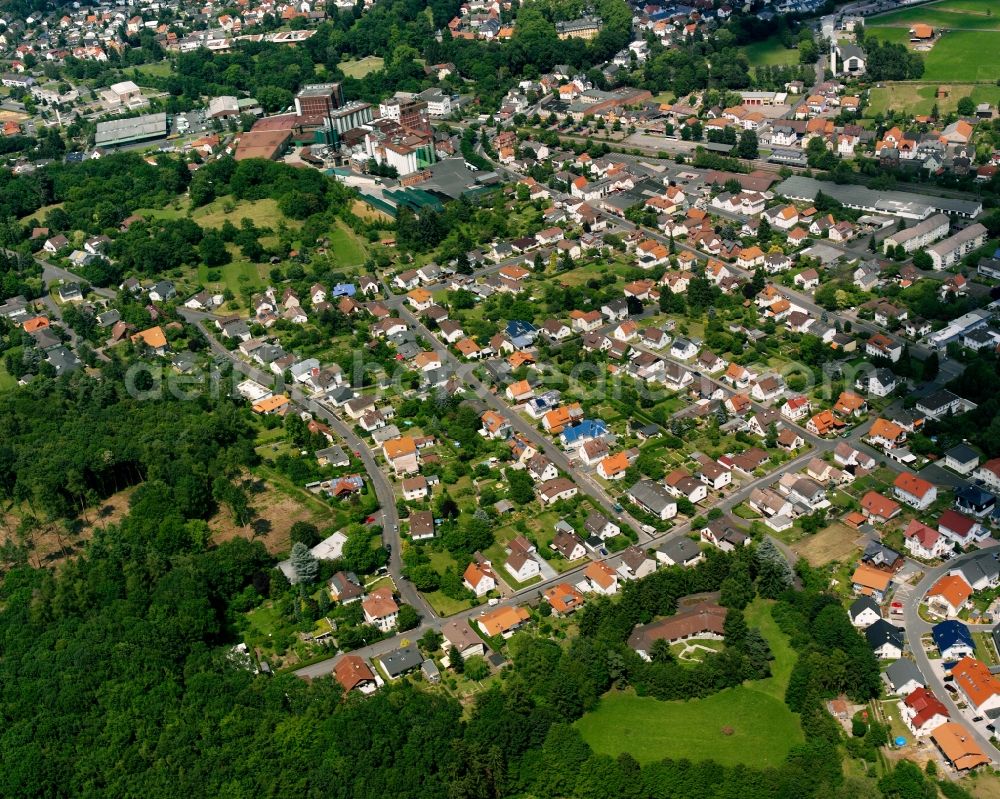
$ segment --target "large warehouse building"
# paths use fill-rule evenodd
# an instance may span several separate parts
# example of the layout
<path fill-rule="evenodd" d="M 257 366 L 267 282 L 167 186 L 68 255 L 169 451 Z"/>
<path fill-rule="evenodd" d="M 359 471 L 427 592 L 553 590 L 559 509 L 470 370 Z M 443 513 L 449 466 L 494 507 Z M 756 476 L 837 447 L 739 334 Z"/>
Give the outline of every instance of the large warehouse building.
<path fill-rule="evenodd" d="M 131 118 L 119 119 L 97 123 L 95 141 L 95 145 L 99 147 L 114 147 L 158 139 L 166 138 L 168 131 L 167 113 L 160 112 Z"/>

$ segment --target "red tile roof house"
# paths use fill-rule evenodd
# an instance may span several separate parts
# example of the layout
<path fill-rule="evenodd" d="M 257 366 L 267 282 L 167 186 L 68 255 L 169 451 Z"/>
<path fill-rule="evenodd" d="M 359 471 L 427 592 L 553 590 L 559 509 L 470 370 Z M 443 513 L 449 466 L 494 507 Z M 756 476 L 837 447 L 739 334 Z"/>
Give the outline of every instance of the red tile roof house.
<path fill-rule="evenodd" d="M 900 705 L 902 719 L 910 731 L 917 737 L 922 737 L 928 735 L 935 729 L 949 720 L 948 710 L 942 702 L 927 688 L 921 687 L 911 693 Z"/>
<path fill-rule="evenodd" d="M 874 491 L 870 491 L 864 495 L 861 502 L 862 512 L 872 523 L 885 523 L 899 514 L 901 510 L 900 505 L 894 501 Z"/>
<path fill-rule="evenodd" d="M 938 531 L 947 538 L 962 546 L 967 546 L 985 540 L 990 534 L 988 530 L 976 521 L 953 510 L 948 509 L 938 518 Z"/>
<path fill-rule="evenodd" d="M 937 488 L 930 482 L 914 474 L 907 472 L 902 472 L 895 478 L 893 493 L 895 498 L 908 505 L 919 510 L 924 510 L 937 500 Z"/>
<path fill-rule="evenodd" d="M 954 542 L 942 535 L 936 530 L 914 518 L 904 531 L 904 543 L 907 550 L 914 557 L 926 560 L 930 560 L 940 558 L 949 553 L 953 552 Z"/>

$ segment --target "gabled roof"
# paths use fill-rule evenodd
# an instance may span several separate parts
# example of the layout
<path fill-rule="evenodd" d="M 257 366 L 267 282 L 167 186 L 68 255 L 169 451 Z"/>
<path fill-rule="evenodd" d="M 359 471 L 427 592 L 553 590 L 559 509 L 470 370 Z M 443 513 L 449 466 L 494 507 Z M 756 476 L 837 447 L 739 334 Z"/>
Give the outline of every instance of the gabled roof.
<path fill-rule="evenodd" d="M 889 644 L 902 649 L 905 642 L 905 635 L 903 629 L 893 625 L 881 618 L 865 630 L 865 636 L 868 643 L 873 650 L 885 644 Z"/>
<path fill-rule="evenodd" d="M 913 661 L 904 658 L 897 661 L 890 665 L 886 670 L 886 676 L 894 690 L 898 690 L 911 681 L 915 681 L 922 685 L 926 684 L 922 674 Z"/>
<path fill-rule="evenodd" d="M 914 712 L 912 719 L 913 726 L 918 729 L 935 716 L 940 715 L 948 718 L 949 714 L 946 706 L 925 687 L 921 687 L 914 691 L 904 700 L 904 704 Z"/>
<path fill-rule="evenodd" d="M 973 594 L 973 589 L 964 578 L 957 575 L 945 575 L 938 579 L 928 592 L 927 597 L 939 596 L 955 608 L 961 607 Z"/>
<path fill-rule="evenodd" d="M 923 499 L 931 490 L 935 488 L 933 484 L 917 475 L 907 472 L 901 472 L 897 476 L 894 482 L 894 487 L 899 490 L 919 499 Z"/>
<path fill-rule="evenodd" d="M 861 586 L 862 590 L 872 591 L 885 592 L 891 583 L 891 575 L 883 571 L 871 567 L 865 564 L 860 564 L 857 568 L 852 577 L 852 583 L 856 585 Z"/>
<path fill-rule="evenodd" d="M 971 633 L 966 625 L 956 620 L 946 620 L 933 626 L 931 632 L 936 646 L 942 652 L 958 644 L 965 644 L 971 649 L 976 648 Z"/>

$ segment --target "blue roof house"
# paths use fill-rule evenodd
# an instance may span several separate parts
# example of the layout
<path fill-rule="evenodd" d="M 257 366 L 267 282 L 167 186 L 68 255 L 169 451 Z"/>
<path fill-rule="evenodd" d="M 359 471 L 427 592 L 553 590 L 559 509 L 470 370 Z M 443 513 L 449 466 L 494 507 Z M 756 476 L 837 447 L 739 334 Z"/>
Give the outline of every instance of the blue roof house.
<path fill-rule="evenodd" d="M 560 435 L 561 442 L 565 448 L 577 448 L 592 440 L 606 436 L 609 432 L 606 423 L 602 420 L 583 419 L 576 425 L 566 428 Z"/>
<path fill-rule="evenodd" d="M 932 627 L 932 637 L 944 660 L 949 661 L 956 661 L 966 656 L 973 656 L 975 649 L 974 643 L 971 633 L 966 625 L 956 620 L 946 620 Z"/>
<path fill-rule="evenodd" d="M 537 328 L 529 322 L 521 320 L 511 320 L 507 323 L 506 330 L 506 336 L 514 347 L 520 349 L 531 346 L 535 341 L 538 335 Z"/>

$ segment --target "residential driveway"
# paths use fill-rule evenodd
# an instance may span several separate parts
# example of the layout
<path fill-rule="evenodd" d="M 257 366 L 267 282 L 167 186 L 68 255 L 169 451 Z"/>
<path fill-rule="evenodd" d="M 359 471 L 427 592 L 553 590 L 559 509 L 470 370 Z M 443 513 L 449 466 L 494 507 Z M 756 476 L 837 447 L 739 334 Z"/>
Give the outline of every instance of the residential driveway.
<path fill-rule="evenodd" d="M 946 469 L 936 463 L 930 463 L 918 472 L 921 477 L 938 486 L 944 486 L 952 488 L 956 488 L 965 485 L 970 481 L 956 473 Z"/>
<path fill-rule="evenodd" d="M 540 566 L 540 571 L 542 576 L 543 582 L 548 582 L 558 578 L 559 574 L 540 554 L 536 559 L 538 559 Z"/>

